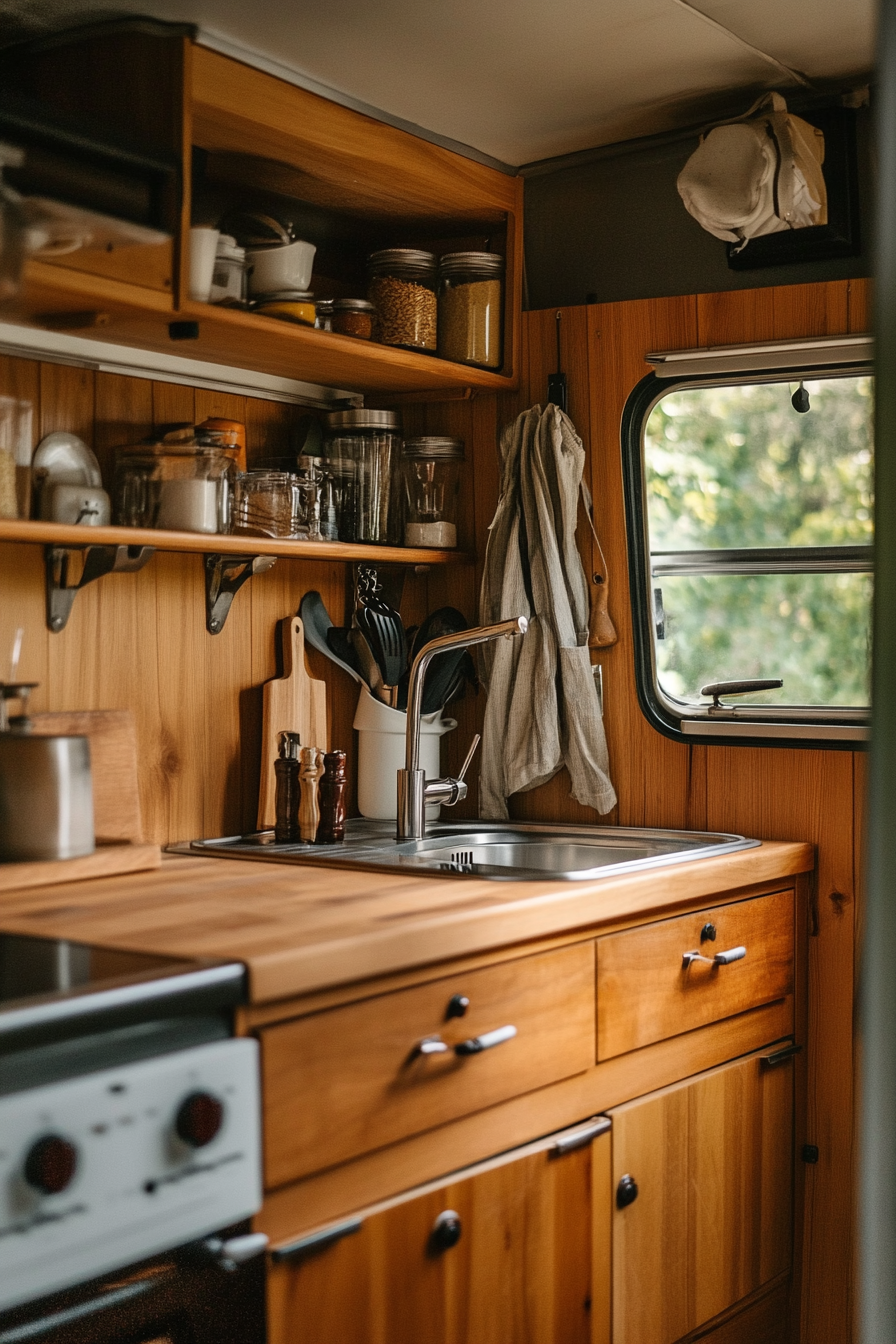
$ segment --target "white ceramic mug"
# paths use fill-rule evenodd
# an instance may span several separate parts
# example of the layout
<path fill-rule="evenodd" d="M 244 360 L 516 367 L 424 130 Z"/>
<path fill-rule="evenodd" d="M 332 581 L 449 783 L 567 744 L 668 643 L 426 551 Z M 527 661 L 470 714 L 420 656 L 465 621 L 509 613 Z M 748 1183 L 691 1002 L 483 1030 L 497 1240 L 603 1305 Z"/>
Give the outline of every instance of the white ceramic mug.
<path fill-rule="evenodd" d="M 210 294 L 218 241 L 220 234 L 218 229 L 206 226 L 198 226 L 190 228 L 189 295 L 191 300 L 199 302 L 208 302 Z"/>
<path fill-rule="evenodd" d="M 284 246 L 248 250 L 246 256 L 252 267 L 249 276 L 249 291 L 253 296 L 287 290 L 307 291 L 310 285 L 316 247 L 308 242 L 299 240 Z"/>

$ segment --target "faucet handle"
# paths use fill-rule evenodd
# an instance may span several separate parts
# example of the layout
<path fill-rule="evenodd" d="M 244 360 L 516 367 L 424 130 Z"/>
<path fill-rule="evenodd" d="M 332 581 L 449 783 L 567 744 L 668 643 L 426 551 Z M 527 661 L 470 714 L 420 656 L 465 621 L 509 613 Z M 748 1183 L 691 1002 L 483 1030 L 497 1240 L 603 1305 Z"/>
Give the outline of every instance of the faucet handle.
<path fill-rule="evenodd" d="M 472 760 L 481 741 L 481 734 L 475 734 L 458 776 L 457 775 L 458 782 L 463 782 Z"/>

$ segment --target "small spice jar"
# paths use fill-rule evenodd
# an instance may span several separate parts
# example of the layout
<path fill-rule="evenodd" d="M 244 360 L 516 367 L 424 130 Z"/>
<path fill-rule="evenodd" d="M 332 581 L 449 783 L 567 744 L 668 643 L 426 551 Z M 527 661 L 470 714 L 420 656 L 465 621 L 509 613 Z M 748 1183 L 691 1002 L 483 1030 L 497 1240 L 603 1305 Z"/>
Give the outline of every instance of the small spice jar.
<path fill-rule="evenodd" d="M 316 322 L 316 308 L 312 293 L 306 291 L 284 290 L 257 296 L 252 302 L 253 310 L 259 314 L 313 327 Z"/>
<path fill-rule="evenodd" d="M 491 369 L 500 368 L 503 361 L 502 332 L 504 257 L 499 254 L 484 252 L 461 252 L 442 255 L 439 265 L 438 307 L 438 354 L 445 359 Z"/>
<path fill-rule="evenodd" d="M 387 249 L 372 253 L 368 259 L 368 296 L 375 308 L 380 330 L 379 339 L 384 344 L 418 350 L 435 352 L 437 344 L 436 260 L 434 254 L 416 249 Z"/>
<path fill-rule="evenodd" d="M 464 458 L 464 439 L 449 437 L 423 436 L 405 440 L 402 451 L 402 473 L 406 518 L 404 530 L 404 544 L 410 547 L 454 548 L 457 544 L 457 512 L 461 462 Z"/>
<path fill-rule="evenodd" d="M 349 298 L 332 300 L 331 319 L 331 331 L 341 334 L 367 340 L 372 338 L 376 310 L 373 304 L 366 300 Z"/>

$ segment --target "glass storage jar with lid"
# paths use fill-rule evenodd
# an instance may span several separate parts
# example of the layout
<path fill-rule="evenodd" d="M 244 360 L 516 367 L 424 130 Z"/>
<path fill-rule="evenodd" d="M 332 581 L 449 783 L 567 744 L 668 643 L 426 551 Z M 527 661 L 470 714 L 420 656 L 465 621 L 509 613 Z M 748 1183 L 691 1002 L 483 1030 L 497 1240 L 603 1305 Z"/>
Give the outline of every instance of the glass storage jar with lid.
<path fill-rule="evenodd" d="M 457 511 L 461 464 L 464 458 L 464 439 L 445 436 L 422 436 L 405 440 L 402 451 L 402 473 L 405 511 L 404 544 L 410 547 L 454 548 L 457 544 Z"/>
<path fill-rule="evenodd" d="M 376 310 L 379 328 L 379 340 L 384 344 L 422 351 L 436 351 L 437 345 L 436 255 L 426 251 L 396 248 L 373 252 L 368 259 L 368 295 Z"/>
<path fill-rule="evenodd" d="M 229 533 L 234 483 L 238 475 L 237 460 L 240 450 L 238 445 L 223 443 L 224 435 L 195 432 L 189 427 L 169 434 L 159 441 L 117 448 L 113 493 L 116 520 L 120 525 L 202 533 Z"/>
<path fill-rule="evenodd" d="M 335 506 L 338 540 L 388 544 L 396 542 L 392 482 L 397 469 L 400 443 L 400 423 L 396 412 L 371 409 L 357 409 L 329 413 L 327 417 L 327 435 L 324 446 L 324 468 L 330 479 Z"/>
<path fill-rule="evenodd" d="M 500 368 L 503 362 L 502 335 L 504 256 L 488 252 L 459 252 L 442 255 L 439 265 L 438 327 L 438 355 L 445 359 L 491 369 Z"/>
<path fill-rule="evenodd" d="M 331 330 L 337 333 L 367 340 L 372 339 L 376 312 L 374 305 L 367 300 L 350 298 L 332 300 Z"/>

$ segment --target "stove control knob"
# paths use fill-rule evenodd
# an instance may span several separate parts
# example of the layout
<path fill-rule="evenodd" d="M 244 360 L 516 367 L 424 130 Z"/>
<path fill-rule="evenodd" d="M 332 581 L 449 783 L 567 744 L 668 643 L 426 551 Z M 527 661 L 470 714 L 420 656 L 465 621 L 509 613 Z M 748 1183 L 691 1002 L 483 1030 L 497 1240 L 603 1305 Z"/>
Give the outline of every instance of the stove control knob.
<path fill-rule="evenodd" d="M 224 1104 L 211 1093 L 200 1091 L 189 1094 L 183 1101 L 177 1112 L 175 1123 L 176 1133 L 183 1142 L 194 1148 L 201 1148 L 210 1143 L 220 1131 L 224 1116 Z"/>
<path fill-rule="evenodd" d="M 24 1167 L 24 1178 L 29 1185 L 44 1194 L 56 1194 L 66 1189 L 74 1178 L 78 1159 L 77 1150 L 72 1143 L 58 1135 L 49 1134 L 36 1141 L 27 1154 Z"/>

